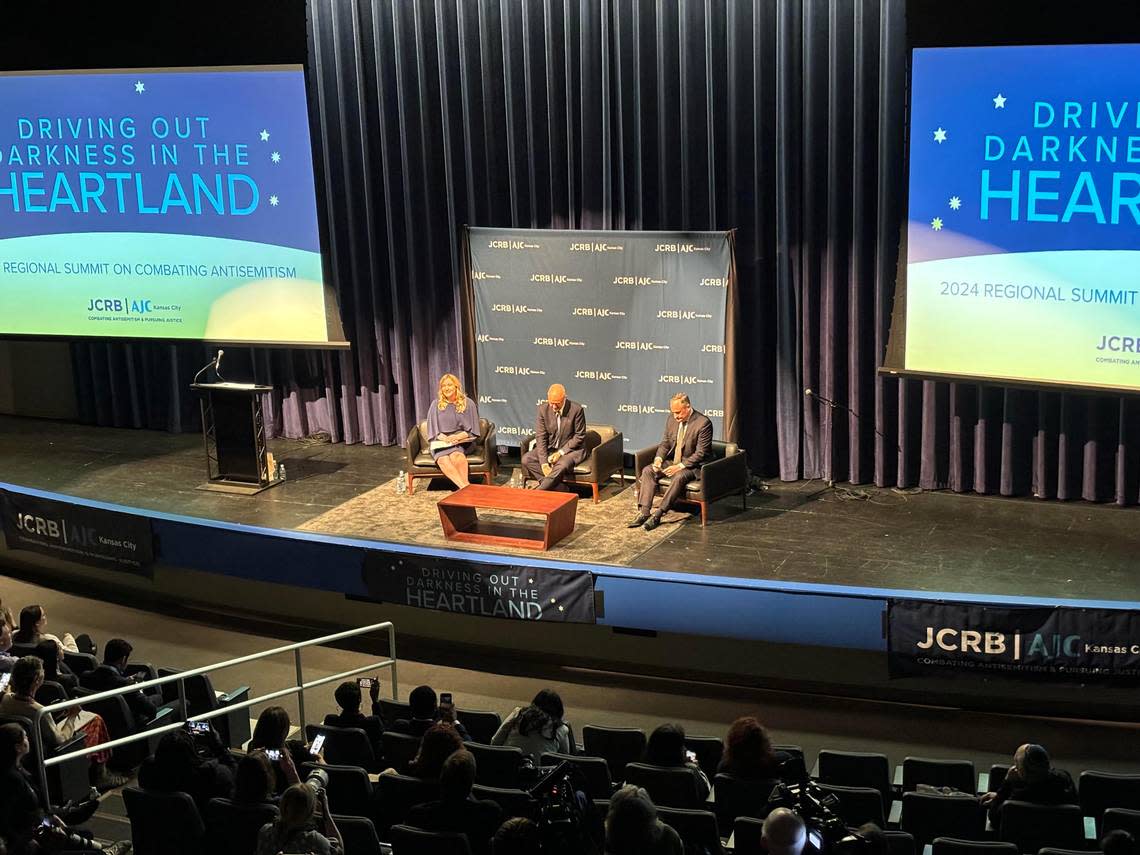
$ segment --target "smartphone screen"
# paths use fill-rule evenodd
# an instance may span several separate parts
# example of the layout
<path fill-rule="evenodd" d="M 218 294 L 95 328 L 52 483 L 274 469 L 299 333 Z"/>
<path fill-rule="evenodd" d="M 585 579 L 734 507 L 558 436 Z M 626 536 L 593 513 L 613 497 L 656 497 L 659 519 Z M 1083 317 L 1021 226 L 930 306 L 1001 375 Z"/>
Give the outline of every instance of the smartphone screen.
<path fill-rule="evenodd" d="M 279 761 L 281 758 L 281 751 L 277 749 L 266 749 L 265 752 L 268 759 L 272 761 Z"/>
<path fill-rule="evenodd" d="M 39 824 L 39 828 L 52 828 L 52 820 L 50 816 L 48 816 L 43 818 Z"/>
<path fill-rule="evenodd" d="M 209 732 L 210 728 L 209 722 L 205 721 L 187 721 L 186 723 L 188 731 L 193 734 L 204 734 Z"/>
<path fill-rule="evenodd" d="M 442 705 L 453 705 L 453 698 L 452 693 L 441 693 L 439 703 Z"/>
<path fill-rule="evenodd" d="M 361 689 L 371 689 L 373 684 L 372 678 L 366 677 L 362 677 L 357 679 L 358 685 Z"/>
<path fill-rule="evenodd" d="M 822 852 L 822 835 L 817 829 L 809 829 L 807 836 L 809 844 L 818 852 Z"/>
<path fill-rule="evenodd" d="M 11 673 L 0 674 L 0 693 L 7 689 L 9 683 L 11 678 Z"/>
<path fill-rule="evenodd" d="M 319 733 L 313 740 L 310 747 L 311 752 L 315 754 L 320 753 L 323 747 L 326 737 L 324 733 Z"/>
<path fill-rule="evenodd" d="M 685 754 L 689 762 L 696 763 L 697 761 L 697 756 L 694 752 L 690 750 L 686 750 Z"/>

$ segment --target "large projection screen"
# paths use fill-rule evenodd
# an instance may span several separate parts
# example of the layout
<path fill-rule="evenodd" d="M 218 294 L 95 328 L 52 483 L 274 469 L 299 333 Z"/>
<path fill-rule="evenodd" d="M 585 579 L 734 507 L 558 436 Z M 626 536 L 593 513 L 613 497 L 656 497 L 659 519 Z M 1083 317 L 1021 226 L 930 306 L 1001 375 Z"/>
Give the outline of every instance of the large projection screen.
<path fill-rule="evenodd" d="M 1140 45 L 1068 45 L 1064 46 L 917 48 L 912 53 L 909 140 L 909 191 L 905 278 L 897 295 L 887 366 L 918 374 L 1119 390 L 1140 390 L 1140 112 Z"/>
<path fill-rule="evenodd" d="M 345 346 L 337 305 L 323 266 L 304 71 L 298 66 L 19 72 L 0 74 L 0 335 L 184 339 L 260 344 Z"/>
<path fill-rule="evenodd" d="M 622 432 L 627 452 L 659 443 L 673 393 L 682 392 L 713 421 L 714 437 L 723 438 L 733 413 L 725 413 L 726 308 L 733 277 L 731 233 L 537 230 L 473 228 L 468 231 L 475 321 L 479 413 L 496 423 L 498 441 L 505 446 L 520 446 L 520 438 L 534 430 L 537 406 L 553 382 L 564 383 L 569 398 L 585 405 L 587 423 L 610 424 Z"/>

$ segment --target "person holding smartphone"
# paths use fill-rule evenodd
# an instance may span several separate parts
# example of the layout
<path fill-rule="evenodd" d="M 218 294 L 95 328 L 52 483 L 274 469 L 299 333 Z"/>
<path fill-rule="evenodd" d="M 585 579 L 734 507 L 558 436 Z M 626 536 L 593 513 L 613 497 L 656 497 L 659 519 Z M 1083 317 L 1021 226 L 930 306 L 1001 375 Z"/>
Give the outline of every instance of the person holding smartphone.
<path fill-rule="evenodd" d="M 10 674 L 18 658 L 13 656 L 10 653 L 13 642 L 12 633 L 12 629 L 5 620 L 0 619 L 0 674 Z"/>
<path fill-rule="evenodd" d="M 659 726 L 650 736 L 645 750 L 644 763 L 662 767 L 681 767 L 689 769 L 695 780 L 699 801 L 703 802 L 708 798 L 711 788 L 708 778 L 698 765 L 695 756 L 686 752 L 684 728 L 679 724 L 671 723 Z"/>
<path fill-rule="evenodd" d="M 390 726 L 393 731 L 420 737 L 437 722 L 444 722 L 452 725 L 463 741 L 470 741 L 470 736 L 461 722 L 457 719 L 455 707 L 450 693 L 444 693 L 438 703 L 435 691 L 429 686 L 423 685 L 415 688 L 409 695 L 410 719 L 399 719 Z"/>
<path fill-rule="evenodd" d="M 276 782 L 275 791 L 278 795 L 283 794 L 288 786 L 300 782 L 299 769 L 307 762 L 323 762 L 323 758 L 311 751 L 303 741 L 288 738 L 291 725 L 289 714 L 282 706 L 267 707 L 260 715 L 246 750 L 264 749 L 274 766 Z"/>
<path fill-rule="evenodd" d="M 354 681 L 344 681 L 335 689 L 334 697 L 339 709 L 338 713 L 326 715 L 323 722 L 328 727 L 359 728 L 365 732 L 372 747 L 374 756 L 377 760 L 383 756 L 382 741 L 385 725 L 378 702 L 379 696 L 379 683 L 377 679 L 365 676 Z M 371 704 L 371 715 L 364 715 L 361 711 L 364 690 L 369 693 Z"/>

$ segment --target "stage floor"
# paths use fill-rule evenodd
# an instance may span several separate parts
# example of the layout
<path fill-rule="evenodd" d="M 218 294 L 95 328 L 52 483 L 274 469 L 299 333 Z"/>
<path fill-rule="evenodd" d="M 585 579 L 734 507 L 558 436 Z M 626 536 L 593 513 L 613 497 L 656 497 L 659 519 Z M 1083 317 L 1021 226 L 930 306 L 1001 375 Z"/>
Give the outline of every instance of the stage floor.
<path fill-rule="evenodd" d="M 1077 502 L 1062 503 L 939 492 L 907 493 L 885 489 L 833 490 L 818 481 L 786 483 L 771 481 L 767 490 L 749 495 L 747 511 L 732 497 L 714 505 L 706 529 L 696 519 L 668 527 L 666 534 L 623 563 L 644 569 L 789 582 L 1000 596 L 1129 601 L 1140 600 L 1140 565 L 1136 562 L 1140 510 Z M 391 480 L 405 464 L 402 449 L 274 440 L 270 448 L 287 469 L 286 483 L 251 497 L 201 491 L 206 471 L 201 436 L 159 432 L 85 427 L 66 423 L 0 416 L 0 481 L 143 509 L 281 529 L 298 529 Z M 625 519 L 634 512 L 627 493 L 616 494 L 614 487 L 602 508 Z M 577 560 L 554 549 L 535 557 Z M 511 471 L 504 466 L 499 482 L 505 482 Z M 645 537 L 642 531 L 629 531 L 629 538 Z"/>

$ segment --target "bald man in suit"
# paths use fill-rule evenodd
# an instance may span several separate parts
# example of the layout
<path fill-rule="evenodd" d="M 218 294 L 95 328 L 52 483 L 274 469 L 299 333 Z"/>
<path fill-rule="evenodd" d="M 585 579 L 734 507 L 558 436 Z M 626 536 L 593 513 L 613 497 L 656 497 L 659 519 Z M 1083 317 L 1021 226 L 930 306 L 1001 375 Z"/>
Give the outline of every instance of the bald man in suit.
<path fill-rule="evenodd" d="M 687 484 L 698 476 L 701 465 L 711 460 L 712 423 L 706 416 L 693 408 L 687 395 L 679 392 L 670 401 L 670 416 L 667 421 L 663 438 L 658 447 L 653 463 L 644 467 L 640 474 L 638 491 L 638 514 L 627 526 L 633 528 L 644 526 L 646 531 L 652 531 L 660 525 L 661 518 L 684 492 Z M 664 494 L 656 511 L 651 510 L 658 481 L 663 477 L 670 477 L 670 483 Z"/>
<path fill-rule="evenodd" d="M 567 399 L 565 388 L 560 384 L 554 384 L 549 387 L 547 401 L 539 405 L 536 420 L 536 446 L 522 457 L 521 464 L 527 477 L 538 481 L 537 490 L 553 490 L 558 488 L 562 481 L 585 457 L 586 422 L 583 406 Z"/>

